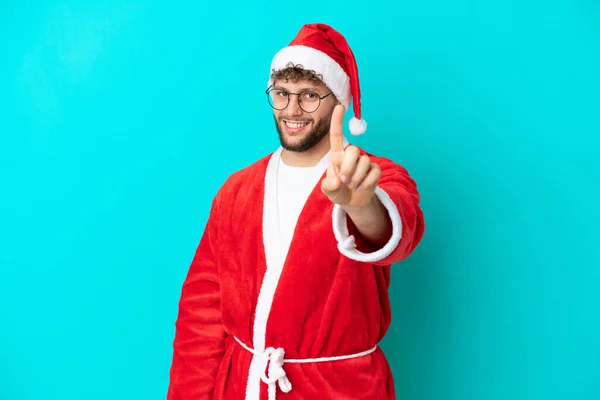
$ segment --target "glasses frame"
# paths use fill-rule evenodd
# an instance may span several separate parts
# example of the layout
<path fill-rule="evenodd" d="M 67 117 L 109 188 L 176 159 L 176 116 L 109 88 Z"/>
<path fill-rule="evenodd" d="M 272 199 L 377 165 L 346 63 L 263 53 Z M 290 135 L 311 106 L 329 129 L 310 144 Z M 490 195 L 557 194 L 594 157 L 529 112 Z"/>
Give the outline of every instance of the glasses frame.
<path fill-rule="evenodd" d="M 288 93 L 288 101 L 285 107 L 281 108 L 275 108 L 273 104 L 269 100 L 269 94 L 272 90 L 276 90 L 275 89 L 272 84 L 265 92 L 267 96 L 267 100 L 270 106 L 274 109 L 279 111 L 283 110 L 289 106 L 292 94 L 297 96 L 297 101 L 299 106 L 304 112 L 308 113 L 312 113 L 316 112 L 319 108 L 322 100 L 329 96 L 334 92 L 330 92 L 326 95 L 320 96 L 316 92 L 309 90 L 305 90 L 298 93 L 294 93 L 286 91 L 282 89 L 284 91 Z M 300 102 L 300 95 L 307 92 L 310 92 L 316 94 L 319 100 L 319 103 L 315 109 L 311 111 L 308 111 L 303 108 Z"/>

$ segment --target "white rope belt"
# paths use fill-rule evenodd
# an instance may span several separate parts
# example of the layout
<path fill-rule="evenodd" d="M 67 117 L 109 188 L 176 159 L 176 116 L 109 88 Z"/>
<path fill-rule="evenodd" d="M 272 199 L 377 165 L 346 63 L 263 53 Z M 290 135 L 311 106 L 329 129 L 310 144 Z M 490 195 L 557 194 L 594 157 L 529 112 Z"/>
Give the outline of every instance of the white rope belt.
<path fill-rule="evenodd" d="M 264 383 L 268 385 L 268 390 L 269 400 L 275 400 L 276 386 L 277 382 L 281 390 L 285 393 L 291 392 L 292 386 L 283 368 L 284 363 L 306 363 L 323 362 L 343 360 L 362 357 L 372 353 L 378 348 L 376 346 L 369 350 L 363 352 L 345 356 L 326 357 L 307 359 L 284 359 L 285 351 L 281 348 L 276 349 L 272 347 L 267 348 L 263 354 L 252 349 L 247 346 L 234 336 L 234 339 L 245 349 L 262 360 L 263 363 L 261 379 Z M 268 367 L 268 374 L 265 373 Z"/>

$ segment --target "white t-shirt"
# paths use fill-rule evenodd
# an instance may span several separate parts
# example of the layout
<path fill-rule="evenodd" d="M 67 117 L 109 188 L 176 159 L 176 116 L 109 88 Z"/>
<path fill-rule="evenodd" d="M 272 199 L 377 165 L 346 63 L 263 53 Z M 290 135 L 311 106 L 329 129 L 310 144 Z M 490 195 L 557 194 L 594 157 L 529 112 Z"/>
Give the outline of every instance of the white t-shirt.
<path fill-rule="evenodd" d="M 291 242 L 298 218 L 309 196 L 317 184 L 320 184 L 320 178 L 325 171 L 322 161 L 313 167 L 293 167 L 286 165 L 280 158 L 278 168 L 277 184 L 278 190 L 278 216 L 279 220 L 281 237 L 280 239 L 282 256 L 286 255 Z"/>

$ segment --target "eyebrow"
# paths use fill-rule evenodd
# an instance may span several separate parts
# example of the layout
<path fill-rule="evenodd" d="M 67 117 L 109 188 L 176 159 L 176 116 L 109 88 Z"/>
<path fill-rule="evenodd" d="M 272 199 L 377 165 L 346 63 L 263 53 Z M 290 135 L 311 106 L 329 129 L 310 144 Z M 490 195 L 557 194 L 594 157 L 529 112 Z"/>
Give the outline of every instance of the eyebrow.
<path fill-rule="evenodd" d="M 305 90 L 308 90 L 316 92 L 320 94 L 322 94 L 320 89 L 318 87 L 314 86 L 307 86 L 305 87 L 301 87 L 299 90 L 299 92 L 301 92 Z M 273 89 L 282 90 L 287 91 L 285 92 L 290 92 L 292 91 L 288 89 L 279 85 L 277 85 L 273 87 Z"/>

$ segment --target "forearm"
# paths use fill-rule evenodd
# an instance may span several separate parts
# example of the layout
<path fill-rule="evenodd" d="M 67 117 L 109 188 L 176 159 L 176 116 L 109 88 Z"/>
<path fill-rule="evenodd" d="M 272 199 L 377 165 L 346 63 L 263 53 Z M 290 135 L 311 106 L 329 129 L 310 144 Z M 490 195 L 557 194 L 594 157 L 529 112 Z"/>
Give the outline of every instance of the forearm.
<path fill-rule="evenodd" d="M 353 222 L 356 228 L 366 241 L 378 247 L 384 246 L 389 240 L 392 234 L 392 223 L 388 212 L 377 196 L 373 196 L 371 202 L 364 206 L 359 208 L 343 207 L 349 217 Z"/>

